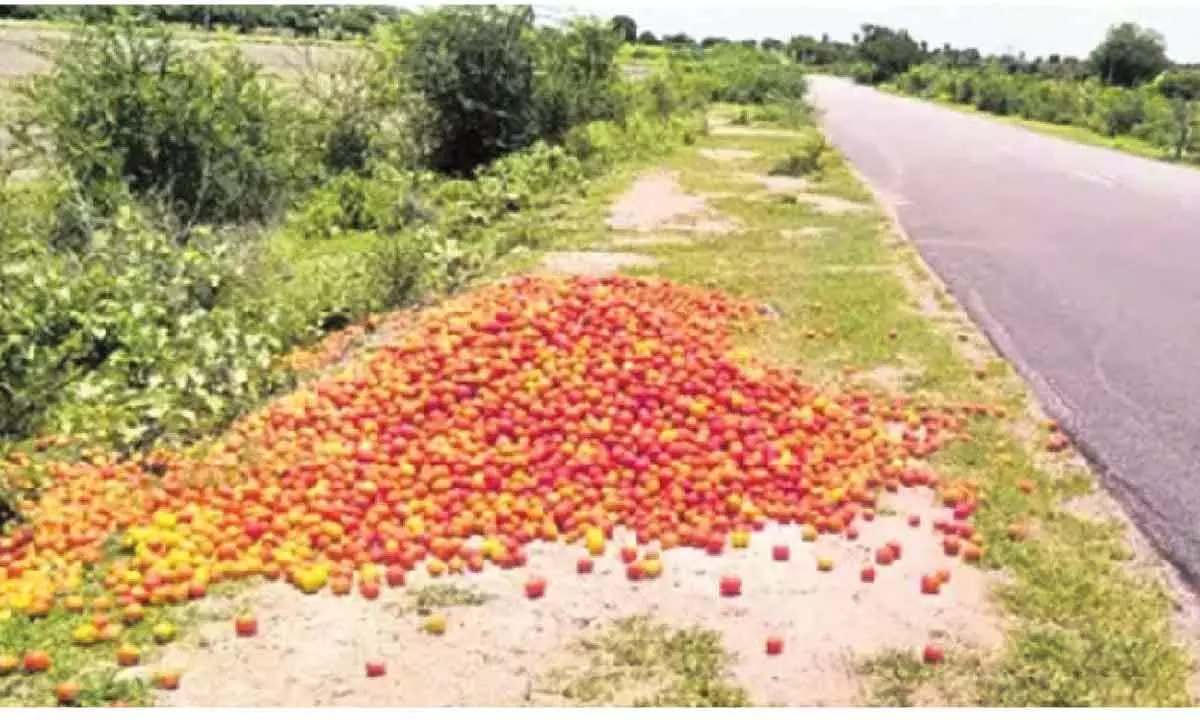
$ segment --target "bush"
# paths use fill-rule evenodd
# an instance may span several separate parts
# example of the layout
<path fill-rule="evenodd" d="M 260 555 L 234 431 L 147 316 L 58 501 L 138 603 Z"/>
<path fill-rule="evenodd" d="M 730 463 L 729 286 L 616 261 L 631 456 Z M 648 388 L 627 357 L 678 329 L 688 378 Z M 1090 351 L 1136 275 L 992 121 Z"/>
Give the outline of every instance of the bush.
<path fill-rule="evenodd" d="M 566 29 L 544 28 L 539 32 L 536 92 L 537 116 L 537 131 L 540 138 L 555 142 L 561 141 L 569 129 L 596 120 L 612 120 L 622 117 L 626 111 L 625 99 L 620 89 L 620 78 L 616 58 L 623 43 L 621 34 L 608 22 L 580 20 Z"/>
<path fill-rule="evenodd" d="M 814 138 L 810 138 L 809 141 L 790 151 L 771 170 L 769 174 L 794 177 L 801 177 L 815 173 L 820 170 L 827 145 L 823 134 L 819 134 Z"/>
<path fill-rule="evenodd" d="M 143 30 L 126 23 L 83 27 L 60 50 L 53 73 L 36 77 L 22 88 L 15 133 L 18 147 L 29 154 L 48 156 L 54 170 L 64 176 L 77 197 L 104 217 L 123 201 L 126 186 L 138 200 L 161 206 L 180 224 L 261 221 L 282 210 L 294 182 L 289 127 L 281 120 L 289 115 L 256 68 L 231 46 L 203 53 L 186 50 L 164 32 Z"/>
<path fill-rule="evenodd" d="M 417 117 L 421 111 L 407 92 L 405 78 L 397 69 L 397 50 L 390 35 L 381 34 L 379 41 L 366 45 L 359 54 L 348 56 L 330 72 L 314 72 L 304 75 L 300 94 L 289 99 L 300 114 L 301 125 L 311 135 L 302 141 L 313 149 L 304 156 L 315 165 L 309 172 L 317 179 L 348 172 L 364 174 L 375 164 L 382 163 L 402 167 L 413 167 L 417 162 L 419 152 L 409 118 Z"/>
<path fill-rule="evenodd" d="M 977 109 L 1001 115 L 1014 114 L 1033 120 L 1088 128 L 1109 137 L 1132 136 L 1153 144 L 1182 158 L 1192 141 L 1190 114 L 1178 102 L 1165 96 L 1154 87 L 1128 88 L 1103 85 L 1094 78 L 1080 80 L 1011 73 L 998 64 L 982 69 L 958 69 L 929 65 L 913 67 L 897 79 L 896 87 L 903 92 L 939 98 L 974 105 Z"/>
<path fill-rule="evenodd" d="M 161 437 L 188 438 L 224 421 L 280 386 L 284 379 L 273 371 L 271 359 L 282 346 L 273 332 L 274 319 L 268 310 L 226 302 L 241 278 L 242 249 L 201 232 L 194 235 L 188 248 L 181 249 L 172 239 L 149 226 L 128 207 L 121 207 L 113 220 L 97 230 L 86 250 L 56 251 L 39 239 L 11 233 L 0 252 L 0 273 L 4 291 L 0 303 L 0 360 L 5 381 L 0 391 L 0 436 L 21 437 L 40 432 L 57 432 L 127 448 L 141 447 Z"/>
<path fill-rule="evenodd" d="M 1135 127 L 1146 119 L 1145 106 L 1145 97 L 1142 91 L 1111 87 L 1101 89 L 1096 95 L 1094 115 L 1090 124 L 1092 128 L 1110 137 L 1130 133 Z"/>
<path fill-rule="evenodd" d="M 426 108 L 419 116 L 423 143 L 428 149 L 428 162 L 433 170 L 463 176 L 505 154 L 526 147 L 534 138 L 537 118 L 535 92 L 532 12 L 526 7 L 501 8 L 492 6 L 449 6 L 417 14 L 408 25 L 404 43 L 403 64 Z"/>
<path fill-rule="evenodd" d="M 789 100 L 798 100 L 804 97 L 807 87 L 802 68 L 775 55 L 739 44 L 717 44 L 706 50 L 704 56 L 704 66 L 713 78 L 711 100 L 745 104 L 759 104 Z"/>

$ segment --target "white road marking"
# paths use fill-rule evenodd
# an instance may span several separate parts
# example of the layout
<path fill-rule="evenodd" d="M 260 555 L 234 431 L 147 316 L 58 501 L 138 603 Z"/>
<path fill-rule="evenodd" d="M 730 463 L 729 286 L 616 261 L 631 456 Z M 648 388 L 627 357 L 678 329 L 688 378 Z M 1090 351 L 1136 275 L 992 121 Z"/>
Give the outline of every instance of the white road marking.
<path fill-rule="evenodd" d="M 1106 187 L 1114 187 L 1115 183 L 1113 179 L 1106 176 L 1096 175 L 1076 170 L 1072 170 L 1071 175 L 1076 178 Z"/>

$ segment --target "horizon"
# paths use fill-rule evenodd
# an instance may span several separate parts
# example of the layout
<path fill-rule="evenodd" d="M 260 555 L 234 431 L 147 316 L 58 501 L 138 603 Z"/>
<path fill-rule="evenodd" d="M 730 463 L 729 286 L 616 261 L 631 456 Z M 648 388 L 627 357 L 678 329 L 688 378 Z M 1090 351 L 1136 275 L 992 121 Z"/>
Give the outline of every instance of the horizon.
<path fill-rule="evenodd" d="M 957 48 L 977 47 L 983 54 L 1025 53 L 1029 58 L 1054 54 L 1084 58 L 1102 40 L 1109 27 L 1120 22 L 1133 22 L 1161 33 L 1166 41 L 1168 55 L 1174 62 L 1187 64 L 1200 62 L 1200 5 L 1127 5 L 1094 3 L 1090 6 L 1005 4 L 940 5 L 879 2 L 842 3 L 838 6 L 791 4 L 785 7 L 775 6 L 689 5 L 616 3 L 595 2 L 587 3 L 534 5 L 538 13 L 551 16 L 594 15 L 602 17 L 626 14 L 637 22 L 639 31 L 649 30 L 657 36 L 683 32 L 698 40 L 708 36 L 726 37 L 730 40 L 776 38 L 785 41 L 794 34 L 818 37 L 827 32 L 831 39 L 848 42 L 864 22 L 906 30 L 916 39 L 935 49 L 947 42 Z"/>

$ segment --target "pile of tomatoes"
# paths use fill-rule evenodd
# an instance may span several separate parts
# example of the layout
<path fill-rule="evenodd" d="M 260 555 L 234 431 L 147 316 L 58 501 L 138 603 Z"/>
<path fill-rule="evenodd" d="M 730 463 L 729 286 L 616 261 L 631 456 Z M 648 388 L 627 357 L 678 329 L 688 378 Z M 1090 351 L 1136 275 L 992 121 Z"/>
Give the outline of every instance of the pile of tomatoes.
<path fill-rule="evenodd" d="M 403 334 L 244 418 L 216 441 L 178 453 L 159 451 L 122 460 L 99 453 L 82 462 L 40 464 L 54 483 L 37 501 L 22 508 L 27 522 L 0 539 L 0 605 L 25 613 L 46 613 L 54 603 L 77 602 L 85 569 L 95 565 L 102 571 L 104 594 L 115 606 L 179 603 L 204 596 L 212 583 L 252 576 L 284 580 L 307 592 L 403 583 L 404 573 L 421 566 L 434 576 L 520 566 L 532 540 L 600 544 L 619 525 L 666 552 L 677 545 L 720 549 L 730 538 L 775 522 L 804 524 L 811 533 L 845 533 L 873 512 L 882 491 L 940 482 L 918 461 L 962 433 L 971 408 L 930 407 L 860 392 L 824 395 L 789 371 L 754 361 L 734 348 L 737 333 L 762 321 L 755 307 L 717 292 L 652 279 L 523 277 L 486 287 L 411 318 Z M 958 489 L 952 502 L 970 502 Z"/>

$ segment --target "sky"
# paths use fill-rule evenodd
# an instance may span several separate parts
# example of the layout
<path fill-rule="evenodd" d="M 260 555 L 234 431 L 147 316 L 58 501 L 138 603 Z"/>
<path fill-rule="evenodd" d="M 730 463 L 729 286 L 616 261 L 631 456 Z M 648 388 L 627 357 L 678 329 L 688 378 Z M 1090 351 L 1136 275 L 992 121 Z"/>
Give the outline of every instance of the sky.
<path fill-rule="evenodd" d="M 695 38 L 721 36 L 735 39 L 773 37 L 783 39 L 800 33 L 817 37 L 826 32 L 835 39 L 848 41 L 864 21 L 908 29 L 914 37 L 936 47 L 947 41 L 958 47 L 976 47 L 983 53 L 1026 52 L 1030 57 L 1055 53 L 1084 57 L 1102 39 L 1108 26 L 1127 20 L 1156 29 L 1165 36 L 1169 57 L 1178 62 L 1200 62 L 1200 0 L 1143 3 L 1107 2 L 1100 0 L 1061 0 L 1056 3 L 1036 3 L 1019 0 L 984 2 L 947 2 L 923 5 L 882 0 L 826 0 L 819 2 L 757 4 L 753 2 L 697 3 L 580 2 L 568 5 L 535 5 L 536 10 L 570 14 L 629 15 L 637 21 L 639 28 L 656 34 L 684 32 Z"/>

